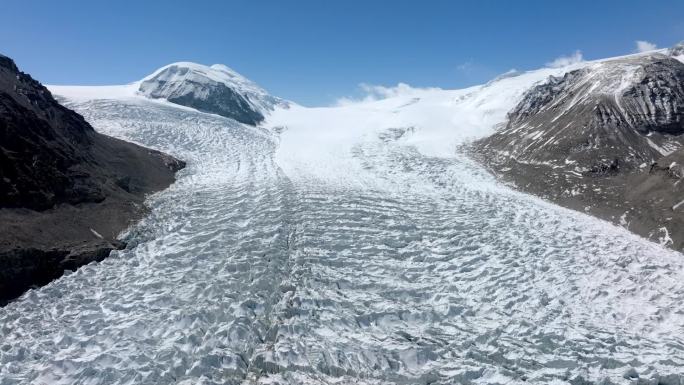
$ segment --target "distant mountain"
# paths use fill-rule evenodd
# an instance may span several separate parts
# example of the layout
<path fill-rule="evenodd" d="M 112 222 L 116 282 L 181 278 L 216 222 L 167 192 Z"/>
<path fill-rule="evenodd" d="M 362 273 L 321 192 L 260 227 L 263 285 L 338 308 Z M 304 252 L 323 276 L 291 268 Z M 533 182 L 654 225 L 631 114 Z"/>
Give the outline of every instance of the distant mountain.
<path fill-rule="evenodd" d="M 66 269 L 72 269 L 91 260 L 104 258 L 110 250 L 122 246 L 115 240 L 117 235 L 144 212 L 145 195 L 165 188 L 174 181 L 174 173 L 185 165 L 171 156 L 97 133 L 80 115 L 58 103 L 48 89 L 28 75 L 20 71 L 10 58 L 0 55 L 0 302 L 16 295 L 32 285 L 45 283 L 59 276 Z"/>
<path fill-rule="evenodd" d="M 508 121 L 502 129 L 475 144 L 477 155 L 498 174 L 525 190 L 535 193 L 569 207 L 585 211 L 627 226 L 639 234 L 667 243 L 677 249 L 684 247 L 684 205 L 677 206 L 684 197 L 684 186 L 681 182 L 684 138 L 684 65 L 681 61 L 682 44 L 671 49 L 590 63 L 561 77 L 549 77 L 547 81 L 530 88 L 518 104 L 508 115 Z"/>
<path fill-rule="evenodd" d="M 264 119 L 264 115 L 276 106 L 285 104 L 285 102 L 270 95 L 264 90 L 246 78 L 224 65 L 219 64 L 208 66 L 187 62 L 180 62 L 171 64 L 161 68 L 141 81 L 139 87 L 139 92 L 147 97 L 157 99 L 165 99 L 173 103 L 193 108 L 203 112 L 213 113 L 234 119 L 240 122 L 252 125 L 256 125 Z"/>

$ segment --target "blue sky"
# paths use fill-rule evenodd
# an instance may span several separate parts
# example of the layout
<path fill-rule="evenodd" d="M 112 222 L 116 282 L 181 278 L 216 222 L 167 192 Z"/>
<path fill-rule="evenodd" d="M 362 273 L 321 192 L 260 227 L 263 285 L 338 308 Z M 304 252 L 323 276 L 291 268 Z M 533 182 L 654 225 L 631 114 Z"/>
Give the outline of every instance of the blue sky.
<path fill-rule="evenodd" d="M 642 1 L 485 1 L 322 0 L 150 1 L 57 1 L 3 0 L 0 9 L 0 52 L 12 57 L 25 72 L 47 84 L 123 84 L 139 79 L 161 66 L 176 61 L 192 61 L 206 64 L 223 63 L 252 79 L 275 95 L 310 106 L 331 104 L 339 97 L 359 95 L 359 83 L 391 86 L 401 82 L 422 87 L 458 88 L 481 83 L 512 68 L 523 70 L 538 68 L 558 57 L 580 50 L 586 60 L 625 54 L 635 50 L 635 41 L 642 40 L 666 47 L 684 39 L 684 0 Z"/>

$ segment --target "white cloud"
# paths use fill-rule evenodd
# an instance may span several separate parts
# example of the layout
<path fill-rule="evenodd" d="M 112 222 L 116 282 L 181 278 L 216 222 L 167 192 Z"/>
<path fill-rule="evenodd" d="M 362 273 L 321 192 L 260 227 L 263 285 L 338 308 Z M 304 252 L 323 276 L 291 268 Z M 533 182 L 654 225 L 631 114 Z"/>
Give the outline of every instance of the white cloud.
<path fill-rule="evenodd" d="M 582 62 L 584 60 L 581 51 L 577 49 L 572 55 L 568 56 L 562 56 L 557 58 L 550 62 L 546 63 L 546 66 L 553 68 L 565 67 L 566 66 Z"/>
<path fill-rule="evenodd" d="M 378 85 L 372 85 L 364 83 L 360 84 L 360 88 L 369 95 L 375 96 L 380 99 L 405 95 L 409 95 L 426 89 L 413 87 L 405 83 L 401 82 L 393 87 L 389 87 Z"/>
<path fill-rule="evenodd" d="M 644 52 L 651 51 L 657 49 L 657 48 L 656 44 L 646 41 L 639 40 L 635 42 L 636 44 L 636 52 Z"/>
<path fill-rule="evenodd" d="M 352 104 L 362 102 L 366 102 L 401 96 L 409 96 L 421 92 L 433 90 L 437 90 L 439 88 L 421 88 L 413 87 L 405 83 L 400 82 L 396 86 L 390 87 L 379 85 L 373 85 L 365 83 L 359 84 L 359 88 L 365 93 L 364 97 L 360 99 L 345 97 L 338 99 L 335 104 L 339 106 Z"/>
<path fill-rule="evenodd" d="M 456 69 L 459 71 L 468 73 L 472 71 L 474 66 L 472 60 L 469 60 L 457 66 Z"/>

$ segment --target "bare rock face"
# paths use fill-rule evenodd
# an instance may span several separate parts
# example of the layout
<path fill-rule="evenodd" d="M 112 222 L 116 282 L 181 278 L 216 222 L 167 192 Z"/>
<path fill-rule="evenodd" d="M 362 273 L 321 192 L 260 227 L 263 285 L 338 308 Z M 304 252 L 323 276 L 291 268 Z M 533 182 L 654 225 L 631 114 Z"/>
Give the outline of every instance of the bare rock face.
<path fill-rule="evenodd" d="M 60 276 L 63 272 L 105 257 L 113 250 L 124 246 L 116 240 L 118 234 L 144 213 L 144 195 L 163 189 L 173 182 L 175 172 L 186 166 L 183 162 L 161 152 L 145 148 L 97 133 L 80 115 L 59 104 L 45 87 L 28 75 L 20 71 L 11 59 L 0 55 L 0 304 L 20 294 L 31 286 L 44 284 Z"/>
<path fill-rule="evenodd" d="M 35 209 L 46 209 L 62 202 L 75 203 L 89 201 L 96 202 L 104 199 L 104 194 L 101 188 L 89 179 L 87 171 L 76 169 L 76 165 L 93 160 L 88 153 L 78 149 L 90 147 L 95 133 L 82 117 L 59 105 L 52 97 L 49 91 L 29 76 L 19 71 L 11 59 L 1 56 L 0 61 L 0 207 L 25 207 Z"/>
<path fill-rule="evenodd" d="M 529 90 L 520 102 L 510 113 L 507 125 L 495 134 L 474 144 L 474 154 L 501 177 L 513 183 L 520 189 L 534 193 L 568 207 L 594 214 L 629 228 L 639 234 L 680 250 L 684 247 L 684 215 L 672 209 L 682 195 L 678 174 L 663 176 L 678 163 L 684 138 L 684 63 L 668 55 L 656 53 L 594 63 L 560 77 L 553 77 Z"/>
<path fill-rule="evenodd" d="M 0 207 L 20 207 L 43 211 L 61 203 L 74 204 L 89 202 L 102 202 L 112 190 L 120 188 L 120 182 L 131 176 L 106 163 L 117 156 L 100 150 L 116 140 L 99 134 L 78 114 L 60 105 L 47 89 L 28 75 L 20 72 L 12 60 L 0 55 Z M 144 150 L 152 157 L 167 164 L 169 172 L 175 172 L 183 163 L 156 151 Z"/>

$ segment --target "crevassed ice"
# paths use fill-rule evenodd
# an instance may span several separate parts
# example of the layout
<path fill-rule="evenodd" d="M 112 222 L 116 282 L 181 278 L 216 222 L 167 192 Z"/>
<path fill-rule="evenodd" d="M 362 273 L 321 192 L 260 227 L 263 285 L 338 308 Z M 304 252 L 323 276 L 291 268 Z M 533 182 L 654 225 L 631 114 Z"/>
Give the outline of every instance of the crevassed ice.
<path fill-rule="evenodd" d="M 632 383 L 640 380 L 676 384 L 684 374 L 684 270 L 681 256 L 598 220 L 550 205 L 497 184 L 487 173 L 463 156 L 438 157 L 419 151 L 425 137 L 415 133 L 421 127 L 381 127 L 354 141 L 341 134 L 340 164 L 311 148 L 296 155 L 297 121 L 282 130 L 248 127 L 220 117 L 151 102 L 134 99 L 86 101 L 71 104 L 101 132 L 165 151 L 189 162 L 172 187 L 150 198 L 152 213 L 126 235 L 130 247 L 99 264 L 92 264 L 32 292 L 0 310 L 0 384 L 157 384 L 388 383 L 413 384 Z"/>

